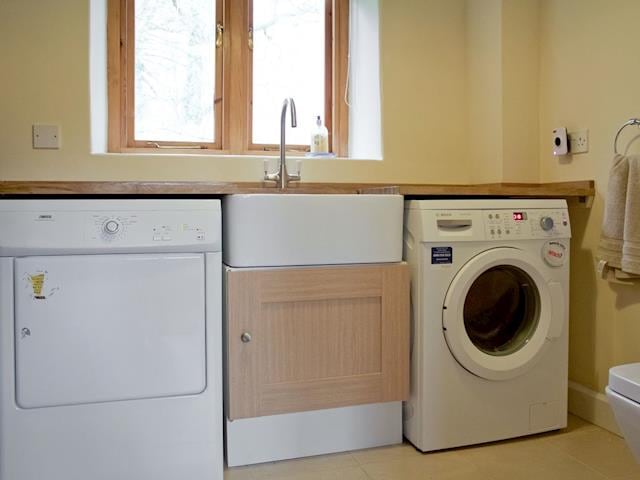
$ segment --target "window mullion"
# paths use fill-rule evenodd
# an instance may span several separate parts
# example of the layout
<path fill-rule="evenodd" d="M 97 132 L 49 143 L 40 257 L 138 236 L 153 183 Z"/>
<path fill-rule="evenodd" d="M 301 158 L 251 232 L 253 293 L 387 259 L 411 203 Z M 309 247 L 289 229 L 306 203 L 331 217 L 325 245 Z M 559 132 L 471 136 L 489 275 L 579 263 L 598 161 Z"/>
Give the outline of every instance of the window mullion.
<path fill-rule="evenodd" d="M 223 44 L 218 48 L 216 36 L 216 45 L 213 47 L 216 48 L 215 59 L 215 85 L 213 94 L 214 96 L 214 130 L 215 148 L 219 149 L 223 148 L 223 123 L 224 119 L 223 110 L 225 104 L 223 86 L 225 65 L 224 44 L 224 29 L 225 21 L 224 0 L 216 0 L 216 30 L 220 24 L 222 26 Z"/>
<path fill-rule="evenodd" d="M 122 149 L 124 138 L 122 133 L 123 129 L 122 119 L 123 105 L 122 95 L 123 91 L 123 75 L 122 71 L 123 67 L 122 34 L 123 36 L 122 23 L 122 17 L 124 14 L 124 0 L 109 0 L 108 5 L 108 20 L 107 31 L 108 53 L 108 140 L 108 150 L 111 152 L 118 152 Z"/>
<path fill-rule="evenodd" d="M 333 92 L 334 88 L 333 67 L 333 33 L 334 29 L 333 14 L 333 6 L 334 0 L 325 0 L 325 78 L 324 82 L 325 86 L 325 101 L 324 122 L 329 134 L 328 143 L 329 152 L 333 152 L 334 139 L 333 122 Z"/>
<path fill-rule="evenodd" d="M 247 47 L 247 34 L 249 18 L 249 0 L 231 0 L 225 2 L 225 19 L 224 66 L 223 95 L 225 99 L 224 106 L 223 148 L 237 154 L 245 151 L 247 143 L 247 119 L 249 91 L 248 73 L 247 68 L 250 58 L 250 53 Z"/>
<path fill-rule="evenodd" d="M 348 66 L 349 58 L 349 0 L 334 0 L 333 17 L 334 42 L 333 49 L 333 86 L 333 114 L 332 118 L 333 124 L 333 152 L 339 156 L 348 156 L 348 120 L 349 110 L 345 100 L 349 70 Z"/>
<path fill-rule="evenodd" d="M 125 30 L 125 48 L 123 66 L 124 80 L 123 85 L 125 86 L 123 94 L 124 102 L 124 140 L 126 147 L 135 147 L 135 142 L 134 138 L 135 112 L 135 27 L 134 21 L 135 17 L 135 0 L 124 0 L 125 7 L 123 27 Z"/>
<path fill-rule="evenodd" d="M 245 122 L 244 127 L 245 138 L 243 140 L 243 150 L 247 151 L 251 150 L 251 146 L 253 142 L 253 117 L 252 113 L 253 97 L 253 4 L 254 0 L 245 0 L 246 10 L 246 22 L 243 29 L 243 37 L 242 42 L 244 49 L 247 53 L 245 77 L 244 79 L 247 93 L 245 100 L 243 109 Z"/>

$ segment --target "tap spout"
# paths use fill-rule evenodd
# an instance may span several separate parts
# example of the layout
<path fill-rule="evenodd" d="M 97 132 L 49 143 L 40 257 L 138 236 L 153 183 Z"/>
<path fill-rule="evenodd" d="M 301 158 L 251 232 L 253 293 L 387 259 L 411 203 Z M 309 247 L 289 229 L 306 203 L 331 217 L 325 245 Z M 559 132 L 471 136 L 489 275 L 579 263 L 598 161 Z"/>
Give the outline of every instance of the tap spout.
<path fill-rule="evenodd" d="M 297 127 L 297 116 L 295 104 L 293 98 L 286 98 L 283 103 L 281 113 L 280 134 L 281 132 L 280 141 L 279 177 L 278 181 L 280 189 L 286 188 L 289 177 L 286 164 L 286 119 L 287 107 L 289 107 L 291 118 L 291 124 L 292 128 Z"/>
<path fill-rule="evenodd" d="M 287 173 L 286 158 L 286 121 L 287 107 L 290 111 L 291 119 L 291 128 L 297 127 L 297 116 L 295 103 L 293 98 L 286 98 L 282 105 L 280 121 L 280 133 L 279 160 L 278 171 L 273 173 L 268 173 L 266 166 L 265 171 L 264 180 L 276 182 L 277 187 L 281 189 L 285 189 L 290 181 L 301 181 L 301 173 L 291 174 Z"/>

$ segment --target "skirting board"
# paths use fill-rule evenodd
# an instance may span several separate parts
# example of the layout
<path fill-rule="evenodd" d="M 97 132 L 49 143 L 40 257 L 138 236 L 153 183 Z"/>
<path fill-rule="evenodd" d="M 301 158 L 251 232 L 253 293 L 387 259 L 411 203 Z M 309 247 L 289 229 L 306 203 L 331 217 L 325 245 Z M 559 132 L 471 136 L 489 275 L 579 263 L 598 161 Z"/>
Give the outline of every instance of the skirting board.
<path fill-rule="evenodd" d="M 600 427 L 610 431 L 618 436 L 622 436 L 615 419 L 613 412 L 608 403 L 606 395 L 603 393 L 594 391 L 575 382 L 569 381 L 568 404 L 568 408 L 569 412 Z"/>
<path fill-rule="evenodd" d="M 402 402 L 390 402 L 295 413 L 226 421 L 226 447 L 227 465 L 230 467 L 339 452 L 402 443 Z"/>

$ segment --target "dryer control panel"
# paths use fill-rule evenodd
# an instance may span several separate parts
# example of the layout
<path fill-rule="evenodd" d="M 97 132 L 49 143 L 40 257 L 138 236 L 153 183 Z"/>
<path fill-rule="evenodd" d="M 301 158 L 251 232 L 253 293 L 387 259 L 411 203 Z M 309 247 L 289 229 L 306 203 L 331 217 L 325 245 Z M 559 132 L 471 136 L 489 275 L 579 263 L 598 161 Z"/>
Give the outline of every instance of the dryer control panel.
<path fill-rule="evenodd" d="M 485 239 L 527 239 L 550 238 L 563 238 L 570 237 L 570 228 L 568 212 L 562 209 L 517 209 L 501 210 L 483 210 L 483 217 L 485 228 Z"/>
<path fill-rule="evenodd" d="M 89 244 L 97 244 L 108 243 L 112 245 L 124 244 L 132 246 L 149 244 L 153 245 L 159 242 L 169 245 L 176 244 L 186 246 L 197 244 L 205 244 L 206 239 L 217 240 L 215 229 L 210 226 L 215 219 L 211 212 L 203 211 L 142 212 L 118 211 L 101 211 L 87 214 L 85 218 L 85 241 Z"/>
<path fill-rule="evenodd" d="M 0 228 L 0 256 L 21 256 L 26 255 L 167 252 L 217 252 L 221 250 L 221 209 L 219 200 L 155 199 L 120 199 L 62 200 L 6 200 L 0 203 L 0 224 L 7 228 Z"/>

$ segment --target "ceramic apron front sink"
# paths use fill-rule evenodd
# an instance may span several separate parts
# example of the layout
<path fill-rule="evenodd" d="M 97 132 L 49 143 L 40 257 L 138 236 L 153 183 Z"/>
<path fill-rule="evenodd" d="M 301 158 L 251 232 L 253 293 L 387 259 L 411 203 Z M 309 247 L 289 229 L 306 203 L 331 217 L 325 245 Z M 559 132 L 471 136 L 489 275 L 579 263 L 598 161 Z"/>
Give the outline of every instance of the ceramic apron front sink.
<path fill-rule="evenodd" d="M 402 258 L 403 197 L 399 195 L 328 195 L 306 194 L 250 194 L 246 195 L 229 195 L 223 199 L 223 262 L 232 267 L 261 267 L 399 262 Z"/>

